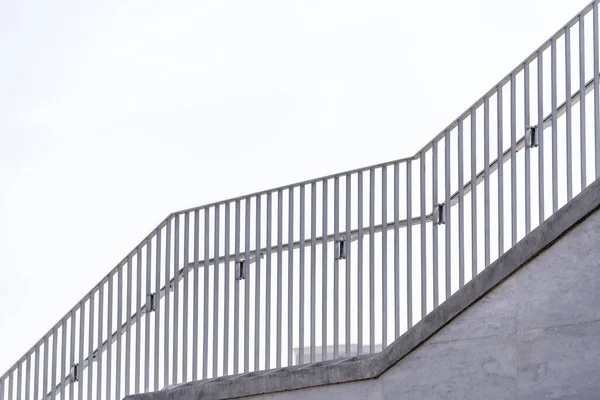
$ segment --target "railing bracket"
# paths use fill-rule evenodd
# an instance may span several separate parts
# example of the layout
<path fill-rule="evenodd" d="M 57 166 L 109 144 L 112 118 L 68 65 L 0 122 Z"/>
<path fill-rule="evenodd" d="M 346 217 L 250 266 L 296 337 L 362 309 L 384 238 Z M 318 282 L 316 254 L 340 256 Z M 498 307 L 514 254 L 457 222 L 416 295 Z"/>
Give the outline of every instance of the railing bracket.
<path fill-rule="evenodd" d="M 245 264 L 245 260 L 241 260 L 236 263 L 236 280 L 244 280 L 246 277 Z"/>
<path fill-rule="evenodd" d="M 537 124 L 536 126 L 532 126 L 527 129 L 526 136 L 526 146 L 530 148 L 538 147 L 539 143 L 539 130 Z"/>
<path fill-rule="evenodd" d="M 79 380 L 79 364 L 74 364 L 71 368 L 70 373 L 70 377 L 72 382 L 78 382 Z"/>
<path fill-rule="evenodd" d="M 438 204 L 434 206 L 433 215 L 433 223 L 437 225 L 445 224 L 446 220 L 446 208 L 444 203 L 440 204 Z"/>
<path fill-rule="evenodd" d="M 334 254 L 335 260 L 345 260 L 346 258 L 346 241 L 345 237 L 341 238 L 335 242 L 335 252 Z"/>
<path fill-rule="evenodd" d="M 154 307 L 156 306 L 155 302 L 156 298 L 154 293 L 152 293 L 147 296 L 146 309 L 146 313 L 153 312 L 154 312 L 156 308 Z"/>

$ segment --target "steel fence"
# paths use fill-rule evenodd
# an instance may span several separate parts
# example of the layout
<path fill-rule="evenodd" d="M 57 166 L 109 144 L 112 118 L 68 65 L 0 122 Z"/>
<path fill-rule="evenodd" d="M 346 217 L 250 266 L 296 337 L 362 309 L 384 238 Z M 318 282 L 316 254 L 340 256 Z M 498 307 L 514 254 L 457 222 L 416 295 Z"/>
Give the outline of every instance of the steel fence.
<path fill-rule="evenodd" d="M 119 399 L 128 394 L 157 390 L 172 384 L 372 354 L 391 343 L 600 175 L 600 120 L 598 3 L 594 1 L 412 157 L 349 171 L 173 213 L 164 220 L 0 378 L 0 399 Z"/>

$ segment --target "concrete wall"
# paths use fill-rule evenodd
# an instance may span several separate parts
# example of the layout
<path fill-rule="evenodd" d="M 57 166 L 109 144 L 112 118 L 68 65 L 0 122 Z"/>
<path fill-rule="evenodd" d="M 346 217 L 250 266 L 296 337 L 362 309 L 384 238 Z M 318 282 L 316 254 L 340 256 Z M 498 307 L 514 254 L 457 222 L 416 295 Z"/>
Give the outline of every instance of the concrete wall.
<path fill-rule="evenodd" d="M 247 397 L 254 400 L 331 399 L 591 399 L 600 398 L 600 211 L 596 211 L 546 250 L 462 313 L 423 344 L 378 378 L 346 383 Z"/>

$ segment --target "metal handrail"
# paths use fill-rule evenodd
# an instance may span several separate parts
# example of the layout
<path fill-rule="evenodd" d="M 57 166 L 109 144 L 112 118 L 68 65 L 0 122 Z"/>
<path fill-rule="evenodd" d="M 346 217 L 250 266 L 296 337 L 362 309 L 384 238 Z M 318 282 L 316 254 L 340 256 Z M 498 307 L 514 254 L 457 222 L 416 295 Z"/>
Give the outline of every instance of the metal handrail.
<path fill-rule="evenodd" d="M 593 1 L 498 83 L 423 147 L 413 156 L 282 186 L 273 189 L 265 190 L 171 213 L 162 221 L 62 318 L 27 352 L 0 377 L 0 400 L 2 400 L 4 387 L 3 383 L 49 339 L 78 310 L 105 284 L 149 243 L 175 217 L 221 205 L 246 200 L 268 194 L 275 193 L 364 172 L 418 160 L 441 141 L 475 110 L 481 107 L 486 101 L 497 93 L 499 88 L 509 83 L 531 63 L 550 47 L 554 52 L 556 41 L 564 36 L 566 31 L 579 23 L 581 28 L 583 17 L 594 10 L 594 34 L 598 32 L 597 9 L 597 1 Z M 376 225 L 372 224 L 366 229 L 351 229 L 326 235 L 304 238 L 278 245 L 278 251 L 284 252 L 296 249 L 323 245 L 344 238 L 350 241 L 357 241 L 373 234 L 396 230 L 400 227 L 417 226 L 427 222 L 434 222 L 434 212 L 423 213 L 423 202 L 420 214 L 407 219 L 395 220 Z M 506 163 L 527 146 L 526 140 L 532 129 L 538 129 L 537 124 L 525 128 L 525 135 L 513 141 L 512 146 L 502 152 L 500 159 L 496 158 L 482 170 L 470 176 L 474 177 L 450 195 L 439 205 L 451 207 L 456 205 L 477 186 L 481 183 L 502 164 Z M 178 278 L 173 277 L 155 294 L 159 302 L 169 290 L 184 279 L 184 271 L 222 263 L 228 260 L 240 261 L 249 255 L 248 262 L 253 263 L 257 254 L 263 257 L 268 247 L 260 247 L 241 253 L 237 251 L 224 256 L 189 262 L 175 274 Z M 556 121 L 568 112 L 588 94 L 598 90 L 598 57 L 595 53 L 594 77 L 585 82 L 583 94 L 577 90 L 559 105 L 553 106 L 553 110 L 541 119 L 542 127 L 539 131 L 543 133 L 546 128 L 553 128 L 553 138 L 556 134 Z M 125 322 L 93 351 L 92 355 L 84 359 L 80 369 L 84 369 L 90 364 L 90 358 L 94 359 L 118 339 L 118 332 L 136 324 L 140 314 L 145 314 L 148 306 L 144 305 L 131 314 Z M 70 375 L 66 375 L 53 390 L 59 391 L 70 382 Z M 595 115 L 596 127 L 600 123 Z"/>

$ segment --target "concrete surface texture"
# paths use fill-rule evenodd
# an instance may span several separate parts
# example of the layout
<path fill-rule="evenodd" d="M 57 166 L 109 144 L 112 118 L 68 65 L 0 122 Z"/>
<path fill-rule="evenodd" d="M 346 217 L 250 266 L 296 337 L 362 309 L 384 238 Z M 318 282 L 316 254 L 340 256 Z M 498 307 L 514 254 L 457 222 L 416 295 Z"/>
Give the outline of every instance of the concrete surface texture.
<path fill-rule="evenodd" d="M 201 399 L 246 398 L 255 400 L 334 399 L 600 399 L 600 210 L 600 185 L 598 181 L 589 187 L 413 328 L 374 358 L 324 367 L 318 367 L 212 383 L 192 382 L 160 392 L 129 397 L 133 399 Z"/>

